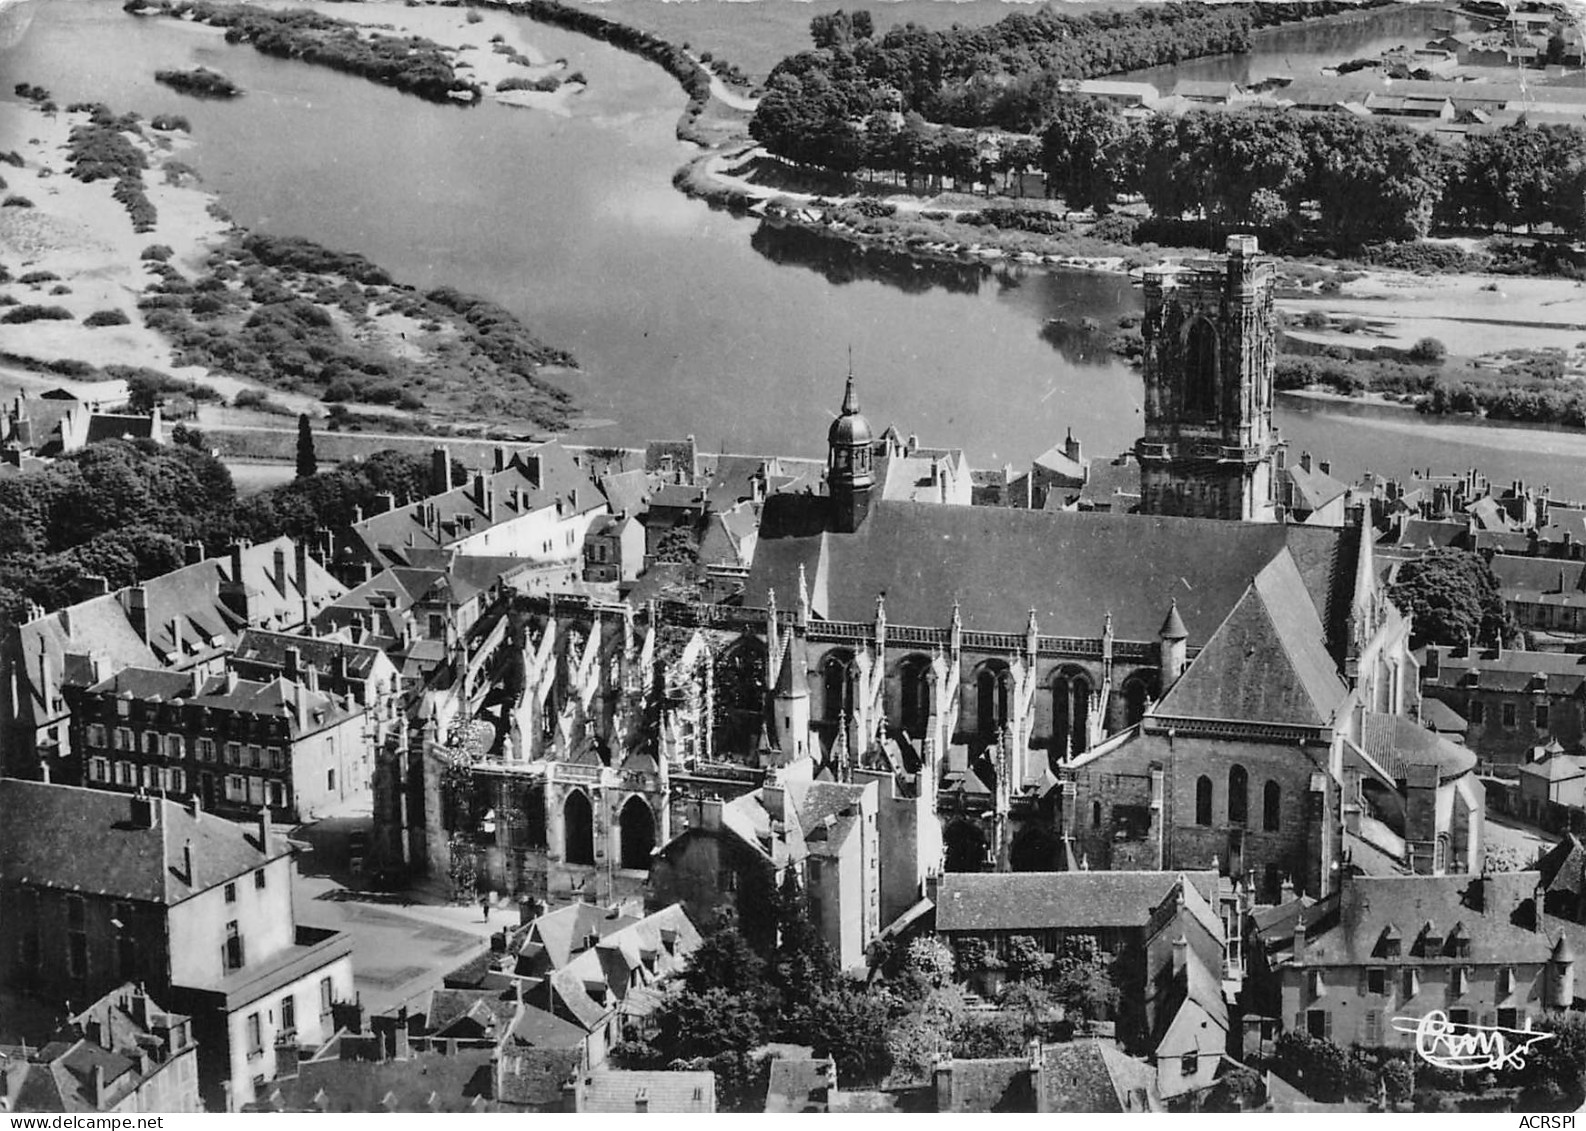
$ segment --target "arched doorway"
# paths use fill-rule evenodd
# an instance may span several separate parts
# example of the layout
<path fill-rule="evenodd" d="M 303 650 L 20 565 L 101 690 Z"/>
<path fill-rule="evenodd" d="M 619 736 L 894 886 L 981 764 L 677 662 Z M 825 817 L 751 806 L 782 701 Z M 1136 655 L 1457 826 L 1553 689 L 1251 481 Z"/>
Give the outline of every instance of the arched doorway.
<path fill-rule="evenodd" d="M 954 821 L 944 833 L 945 858 L 944 869 L 949 872 L 977 872 L 985 870 L 987 851 L 987 843 L 983 834 L 977 826 L 967 821 Z"/>
<path fill-rule="evenodd" d="M 1040 827 L 1031 827 L 1023 830 L 1015 838 L 1010 849 L 1010 865 L 1014 872 L 1038 872 L 1058 870 L 1058 856 L 1059 842 L 1048 830 Z"/>
<path fill-rule="evenodd" d="M 588 796 L 580 790 L 574 790 L 564 804 L 564 858 L 569 864 L 594 865 L 594 827 L 592 807 Z"/>
<path fill-rule="evenodd" d="M 641 797 L 633 796 L 625 804 L 619 817 L 621 867 L 630 870 L 645 870 L 649 868 L 651 854 L 655 846 L 655 823 L 651 809 Z"/>

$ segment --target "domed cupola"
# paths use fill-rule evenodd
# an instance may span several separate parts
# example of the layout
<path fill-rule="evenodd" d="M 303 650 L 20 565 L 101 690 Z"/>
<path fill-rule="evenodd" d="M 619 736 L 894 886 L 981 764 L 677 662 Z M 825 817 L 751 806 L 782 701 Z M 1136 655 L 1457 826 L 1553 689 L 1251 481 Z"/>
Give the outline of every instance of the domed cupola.
<path fill-rule="evenodd" d="M 869 495 L 875 479 L 874 472 L 873 432 L 868 421 L 859 411 L 853 373 L 850 367 L 841 411 L 828 430 L 828 489 L 835 506 L 837 531 L 851 532 L 857 529 L 868 509 Z"/>

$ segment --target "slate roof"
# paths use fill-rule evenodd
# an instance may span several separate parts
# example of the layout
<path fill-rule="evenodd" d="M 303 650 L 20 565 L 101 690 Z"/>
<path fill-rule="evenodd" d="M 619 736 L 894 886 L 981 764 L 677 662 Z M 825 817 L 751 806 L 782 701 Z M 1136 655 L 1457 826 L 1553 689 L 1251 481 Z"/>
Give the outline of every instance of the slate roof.
<path fill-rule="evenodd" d="M 606 498 L 561 443 L 553 441 L 514 454 L 504 469 L 470 477 L 467 483 L 372 516 L 352 526 L 349 532 L 379 560 L 395 564 L 407 564 L 411 550 L 440 548 L 481 533 L 494 526 L 549 507 L 563 506 L 570 515 L 606 508 Z"/>
<path fill-rule="evenodd" d="M 1044 1059 L 1042 1081 L 1046 1110 L 1057 1112 L 1112 1114 L 1128 1110 L 1096 1040 L 1049 1045 L 1042 1050 Z"/>
<path fill-rule="evenodd" d="M 1455 656 L 1452 648 L 1430 645 L 1438 651 L 1438 670 L 1435 677 L 1422 668 L 1423 685 L 1447 688 L 1469 687 L 1470 673 L 1478 673 L 1476 686 L 1485 691 L 1492 690 L 1522 693 L 1531 690 L 1544 690 L 1551 696 L 1566 696 L 1578 693 L 1586 681 L 1586 654 L 1558 653 L 1504 649 L 1500 652 L 1472 650 L 1468 656 Z M 1541 683 L 1533 683 L 1539 675 Z"/>
<path fill-rule="evenodd" d="M 1542 761 L 1526 763 L 1520 766 L 1519 774 L 1526 776 L 1536 777 L 1548 782 L 1556 782 L 1572 780 L 1586 775 L 1586 760 L 1579 756 L 1560 753 L 1556 753 Z"/>
<path fill-rule="evenodd" d="M 1542 857 L 1537 866 L 1543 886 L 1549 891 L 1567 891 L 1579 895 L 1586 891 L 1586 846 L 1578 836 L 1570 833 Z"/>
<path fill-rule="evenodd" d="M 1450 781 L 1472 770 L 1476 764 L 1476 756 L 1464 746 L 1454 743 L 1408 718 L 1374 712 L 1363 712 L 1361 718 L 1361 747 L 1380 766 L 1395 778 L 1406 778 L 1409 765 L 1436 765 L 1439 783 Z"/>
<path fill-rule="evenodd" d="M 1111 611 L 1117 639 L 1153 642 L 1171 600 L 1177 599 L 1192 648 L 1203 644 L 1241 597 L 1248 580 L 1290 544 L 1313 600 L 1329 600 L 1344 533 L 1334 529 L 1089 512 L 1048 512 L 875 500 L 865 522 L 854 535 L 824 533 L 829 501 L 820 496 L 780 495 L 768 498 L 744 600 L 750 607 L 765 607 L 767 590 L 775 588 L 785 605 L 797 589 L 798 566 L 804 566 L 815 614 L 829 620 L 871 621 L 878 592 L 887 592 L 889 620 L 898 624 L 928 626 L 944 623 L 956 599 L 966 629 L 1022 634 L 1032 608 L 1042 634 L 1087 637 L 1099 636 L 1104 615 Z"/>
<path fill-rule="evenodd" d="M 1421 716 L 1423 725 L 1439 733 L 1455 733 L 1463 735 L 1468 731 L 1469 725 L 1468 721 L 1450 706 L 1437 698 L 1425 697 L 1421 704 Z"/>
<path fill-rule="evenodd" d="M 937 899 L 936 924 L 939 931 L 979 932 L 1057 929 L 1086 930 L 1110 927 L 1146 927 L 1152 912 L 1177 881 L 1177 874 L 1164 872 L 1083 871 L 1038 873 L 947 873 L 942 876 Z M 1183 873 L 1207 900 L 1218 897 L 1218 873 L 1204 871 Z"/>
<path fill-rule="evenodd" d="M 1308 470 L 1298 464 L 1292 464 L 1286 470 L 1293 485 L 1297 504 L 1308 511 L 1318 510 L 1347 492 L 1348 488 L 1346 484 L 1319 470 Z"/>
<path fill-rule="evenodd" d="M 0 882 L 86 892 L 169 906 L 292 852 L 284 838 L 273 838 L 268 852 L 259 851 L 256 832 L 215 815 L 154 797 L 148 800 L 159 812 L 157 827 L 149 829 L 132 826 L 134 797 L 127 794 L 13 779 L 0 779 Z M 196 882 L 188 884 L 182 864 L 182 848 L 191 840 Z"/>
<path fill-rule="evenodd" d="M 1402 939 L 1400 964 L 1481 964 L 1546 962 L 1554 941 L 1534 929 L 1537 911 L 1532 898 L 1541 878 L 1539 871 L 1523 871 L 1471 876 L 1359 876 L 1346 874 L 1336 901 L 1325 901 L 1308 913 L 1305 966 L 1355 966 L 1383 962 L 1377 951 L 1384 933 L 1392 926 Z M 1446 941 L 1457 924 L 1469 940 L 1469 958 L 1454 957 L 1446 944 L 1438 955 L 1422 955 L 1417 943 L 1427 922 L 1433 923 Z"/>
<path fill-rule="evenodd" d="M 633 918 L 616 914 L 609 909 L 592 904 L 579 902 L 546 912 L 532 921 L 520 950 L 520 974 L 541 974 L 564 967 L 579 953 L 585 949 L 588 936 L 594 933 L 604 937 L 636 922 Z"/>
<path fill-rule="evenodd" d="M 449 1034 L 445 1031 L 460 1021 L 471 1020 L 483 1034 L 499 1035 L 511 1021 L 518 1005 L 515 995 L 497 990 L 436 988 L 431 993 L 428 1009 L 425 1015 L 425 1025 L 430 1034 L 463 1036 L 461 1032 Z"/>
<path fill-rule="evenodd" d="M 287 649 L 298 649 L 301 665 L 314 667 L 322 672 L 333 672 L 338 662 L 344 663 L 349 678 L 367 680 L 382 653 L 373 646 L 352 644 L 337 638 L 312 637 L 250 629 L 240 637 L 233 655 L 235 659 L 276 669 L 285 669 Z"/>
<path fill-rule="evenodd" d="M 1155 713 L 1167 717 L 1249 721 L 1320 727 L 1329 725 L 1348 692 L 1325 645 L 1326 634 L 1291 555 L 1283 551 L 1257 574 L 1231 613 L 1157 707 Z"/>
<path fill-rule="evenodd" d="M 343 721 L 363 709 L 344 706 L 342 700 L 328 692 L 308 690 L 306 686 L 279 677 L 266 681 L 230 679 L 229 674 L 205 678 L 195 693 L 192 673 L 155 669 L 127 668 L 88 689 L 94 693 L 137 700 L 174 702 L 256 716 L 286 718 L 293 737 L 309 734 Z M 297 712 L 300 697 L 305 713 L 301 719 Z"/>
<path fill-rule="evenodd" d="M 685 1114 L 714 1112 L 716 1108 L 715 1077 L 712 1071 L 645 1071 L 601 1070 L 585 1076 L 580 1111 L 595 1113 L 632 1113 L 636 1111 L 636 1100 L 641 1093 L 646 1097 L 648 1113 L 668 1113 Z"/>
<path fill-rule="evenodd" d="M 583 1043 L 588 1035 L 587 1030 L 548 1011 L 526 1003 L 512 1019 L 510 1031 L 511 1037 L 510 1047 L 528 1050 L 539 1049 L 565 1054 L 570 1050 L 581 1053 Z"/>
<path fill-rule="evenodd" d="M 269 1081 L 261 1088 L 256 1110 L 308 1112 L 463 1112 L 496 1110 L 489 1098 L 492 1087 L 491 1062 L 495 1050 L 460 1048 L 453 1054 L 419 1052 L 404 1060 L 373 1061 L 349 1059 L 318 1059 L 299 1063 L 297 1077 Z"/>
<path fill-rule="evenodd" d="M 647 507 L 649 495 L 649 476 L 642 468 L 628 471 L 608 472 L 599 479 L 599 485 L 606 496 L 612 513 L 632 516 L 642 514 Z"/>

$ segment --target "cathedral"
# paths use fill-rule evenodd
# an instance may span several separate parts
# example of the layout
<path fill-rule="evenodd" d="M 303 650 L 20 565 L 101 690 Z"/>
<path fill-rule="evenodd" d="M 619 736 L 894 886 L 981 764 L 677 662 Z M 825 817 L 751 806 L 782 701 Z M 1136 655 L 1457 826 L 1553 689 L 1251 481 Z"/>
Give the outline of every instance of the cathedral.
<path fill-rule="evenodd" d="M 1285 883 L 1316 898 L 1334 890 L 1348 865 L 1426 874 L 1477 870 L 1481 856 L 1483 802 L 1471 755 L 1421 727 L 1409 622 L 1382 591 L 1363 512 L 1337 528 L 1287 523 L 1273 487 L 1283 448 L 1272 424 L 1274 347 L 1272 270 L 1249 237 L 1234 237 L 1226 254 L 1147 277 L 1145 434 L 1139 441 L 1140 513 L 1029 510 L 920 500 L 905 488 L 910 454 L 863 416 L 851 373 L 829 436 L 824 490 L 766 496 L 755 554 L 740 593 L 720 603 L 652 598 L 638 605 L 575 595 L 517 599 L 493 642 L 493 662 L 468 663 L 454 686 L 432 693 L 426 733 L 406 752 L 381 823 L 410 863 L 444 874 L 466 855 L 493 889 L 543 899 L 682 900 L 706 921 L 715 906 L 746 900 L 795 866 L 818 906 L 864 905 L 859 944 L 927 899 L 942 871 L 1106 869 L 1218 871 L 1269 901 Z M 477 756 L 460 756 L 457 736 L 474 713 L 494 720 Z"/>

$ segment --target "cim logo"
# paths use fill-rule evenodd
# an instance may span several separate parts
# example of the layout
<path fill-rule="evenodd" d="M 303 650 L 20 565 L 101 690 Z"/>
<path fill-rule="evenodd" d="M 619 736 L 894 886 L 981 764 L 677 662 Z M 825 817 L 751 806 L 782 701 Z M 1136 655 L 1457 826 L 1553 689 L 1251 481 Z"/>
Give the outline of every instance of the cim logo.
<path fill-rule="evenodd" d="M 1398 1016 L 1392 1019 L 1395 1031 L 1414 1035 L 1417 1054 L 1426 1062 L 1436 1067 L 1456 1071 L 1519 1069 L 1524 1067 L 1526 1055 L 1535 1044 L 1554 1037 L 1552 1033 L 1533 1030 L 1529 1016 L 1523 1029 L 1450 1022 L 1445 1012 L 1435 1010 L 1419 1018 Z"/>

